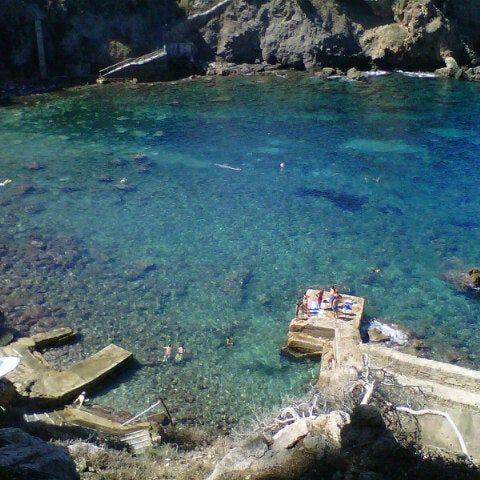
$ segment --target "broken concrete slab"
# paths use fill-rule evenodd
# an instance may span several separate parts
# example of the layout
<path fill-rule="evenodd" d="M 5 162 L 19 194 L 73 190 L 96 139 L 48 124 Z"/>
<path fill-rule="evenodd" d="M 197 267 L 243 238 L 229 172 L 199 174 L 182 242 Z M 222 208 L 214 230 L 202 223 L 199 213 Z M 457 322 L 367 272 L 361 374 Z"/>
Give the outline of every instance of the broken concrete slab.
<path fill-rule="evenodd" d="M 17 368 L 4 377 L 6 381 L 12 384 L 22 400 L 35 400 L 45 405 L 56 405 L 70 400 L 80 392 L 100 382 L 107 376 L 133 359 L 133 355 L 123 348 L 113 345 L 109 345 L 99 352 L 63 371 L 55 370 L 36 349 L 40 346 L 50 345 L 74 337 L 74 332 L 70 329 L 59 329 L 31 337 L 23 338 L 0 349 L 0 356 L 12 356 L 20 358 L 20 362 Z"/>
<path fill-rule="evenodd" d="M 111 344 L 95 354 L 65 370 L 61 372 L 54 371 L 44 372 L 33 385 L 30 392 L 30 397 L 40 399 L 44 398 L 53 399 L 63 402 L 72 398 L 79 393 L 98 383 L 106 376 L 112 373 L 128 361 L 133 359 L 133 355 L 129 352 L 118 346 Z"/>

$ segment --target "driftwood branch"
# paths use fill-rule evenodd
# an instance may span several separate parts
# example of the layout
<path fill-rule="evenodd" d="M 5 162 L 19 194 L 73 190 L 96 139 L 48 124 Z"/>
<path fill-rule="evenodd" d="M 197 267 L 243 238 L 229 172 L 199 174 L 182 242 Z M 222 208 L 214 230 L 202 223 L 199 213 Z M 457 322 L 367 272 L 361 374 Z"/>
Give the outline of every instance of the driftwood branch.
<path fill-rule="evenodd" d="M 404 412 L 415 416 L 430 415 L 435 415 L 444 417 L 448 421 L 455 433 L 460 444 L 463 454 L 473 463 L 474 463 L 472 458 L 468 451 L 467 447 L 463 438 L 459 430 L 449 414 L 441 411 L 428 409 L 417 410 L 413 410 L 407 407 L 395 407 L 397 411 Z"/>
<path fill-rule="evenodd" d="M 367 383 L 365 387 L 365 393 L 363 398 L 360 403 L 362 405 L 367 405 L 369 402 L 374 391 L 375 387 L 376 381 L 371 382 L 373 383 Z"/>

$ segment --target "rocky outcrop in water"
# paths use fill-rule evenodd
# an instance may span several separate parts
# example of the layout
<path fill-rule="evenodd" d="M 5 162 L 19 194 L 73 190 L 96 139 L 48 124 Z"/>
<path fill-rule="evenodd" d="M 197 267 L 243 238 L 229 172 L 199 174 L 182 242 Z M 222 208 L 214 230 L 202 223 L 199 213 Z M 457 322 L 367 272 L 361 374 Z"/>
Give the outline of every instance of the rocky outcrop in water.
<path fill-rule="evenodd" d="M 445 273 L 445 279 L 456 286 L 458 288 L 463 290 L 472 291 L 471 290 L 480 292 L 480 268 L 473 268 L 467 271 L 449 271 Z"/>

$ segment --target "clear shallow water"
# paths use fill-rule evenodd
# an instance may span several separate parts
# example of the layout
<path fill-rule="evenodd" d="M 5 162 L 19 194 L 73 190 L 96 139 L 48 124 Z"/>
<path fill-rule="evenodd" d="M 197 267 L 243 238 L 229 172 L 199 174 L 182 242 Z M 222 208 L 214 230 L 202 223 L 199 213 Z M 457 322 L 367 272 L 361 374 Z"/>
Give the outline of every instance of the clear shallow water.
<path fill-rule="evenodd" d="M 367 315 L 403 324 L 424 337 L 440 359 L 453 349 L 472 362 L 480 364 L 478 299 L 465 297 L 442 279 L 445 271 L 479 264 L 478 247 L 480 238 L 479 167 L 480 86 L 476 84 L 394 76 L 376 78 L 368 85 L 339 81 L 323 81 L 298 74 L 287 80 L 276 78 L 232 78 L 174 84 L 94 87 L 34 97 L 22 105 L 0 109 L 0 179 L 11 178 L 13 184 L 0 189 L 0 199 L 6 200 L 0 210 L 3 229 L 18 243 L 39 232 L 55 237 L 74 236 L 85 249 L 85 266 L 68 270 L 42 286 L 32 280 L 27 293 L 43 288 L 48 303 L 61 305 L 66 315 L 57 322 L 77 327 L 83 334 L 82 352 L 86 355 L 112 341 L 134 352 L 140 364 L 112 389 L 95 399 L 120 409 L 139 410 L 163 394 L 181 419 L 225 425 L 249 413 L 251 408 L 277 405 L 282 396 L 297 395 L 317 373 L 318 365 L 291 363 L 278 357 L 298 294 L 305 285 L 338 283 L 345 290 L 368 298 Z M 189 360 L 179 365 L 161 363 L 164 344 L 185 342 Z M 138 260 L 153 260 L 157 268 L 136 281 L 128 281 L 126 273 Z M 142 174 L 132 156 L 142 151 L 155 164 Z M 124 177 L 137 191 L 123 194 L 113 186 Z M 15 186 L 29 183 L 36 189 L 28 195 L 14 195 Z M 46 168 L 35 172 L 25 167 L 35 159 Z M 224 345 L 226 335 L 234 335 L 236 345 L 229 350 Z M 241 172 L 219 168 L 214 164 L 230 164 Z M 113 183 L 99 182 L 101 174 L 113 177 Z M 379 275 L 369 272 L 372 265 L 382 268 Z"/>

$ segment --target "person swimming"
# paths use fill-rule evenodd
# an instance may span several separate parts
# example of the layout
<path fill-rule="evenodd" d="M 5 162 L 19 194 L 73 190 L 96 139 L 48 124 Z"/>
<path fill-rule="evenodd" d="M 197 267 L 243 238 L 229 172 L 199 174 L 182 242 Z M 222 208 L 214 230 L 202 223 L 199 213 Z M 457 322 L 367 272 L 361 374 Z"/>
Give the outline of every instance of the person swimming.
<path fill-rule="evenodd" d="M 185 353 L 185 349 L 184 344 L 181 344 L 178 348 L 175 357 L 175 362 L 181 362 Z"/>
<path fill-rule="evenodd" d="M 171 344 L 166 345 L 168 346 L 163 347 L 164 351 L 164 353 L 163 362 L 167 362 L 171 357 L 172 353 L 172 348 Z"/>
<path fill-rule="evenodd" d="M 226 346 L 233 346 L 234 344 L 233 337 L 229 336 L 227 336 L 226 341 Z"/>

